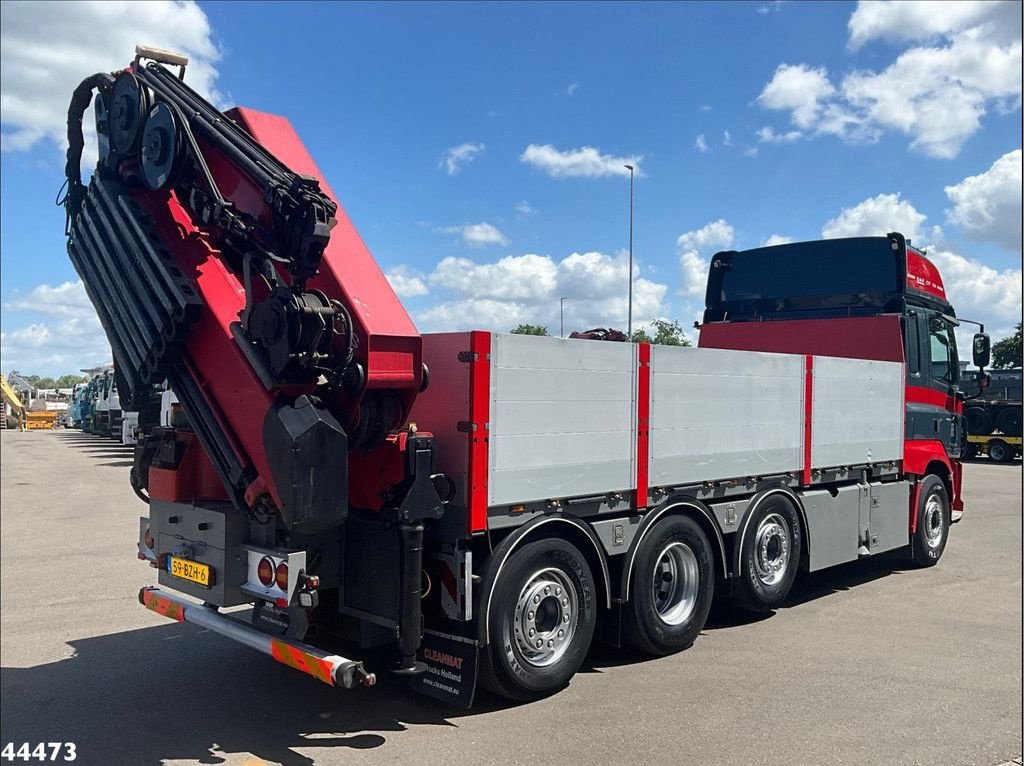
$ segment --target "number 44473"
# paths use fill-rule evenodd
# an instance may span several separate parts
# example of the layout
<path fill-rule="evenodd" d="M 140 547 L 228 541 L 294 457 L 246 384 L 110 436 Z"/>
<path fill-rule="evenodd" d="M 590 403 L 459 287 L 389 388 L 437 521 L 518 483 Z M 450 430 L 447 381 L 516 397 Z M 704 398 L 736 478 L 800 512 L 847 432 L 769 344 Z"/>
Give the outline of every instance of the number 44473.
<path fill-rule="evenodd" d="M 48 742 L 46 743 L 39 743 L 33 746 L 28 743 L 23 743 L 16 749 L 13 743 L 7 743 L 0 752 L 0 760 L 11 762 L 16 760 L 27 762 L 32 760 L 39 761 L 54 761 L 61 760 L 67 762 L 76 760 L 77 756 L 75 743 L 65 742 Z"/>

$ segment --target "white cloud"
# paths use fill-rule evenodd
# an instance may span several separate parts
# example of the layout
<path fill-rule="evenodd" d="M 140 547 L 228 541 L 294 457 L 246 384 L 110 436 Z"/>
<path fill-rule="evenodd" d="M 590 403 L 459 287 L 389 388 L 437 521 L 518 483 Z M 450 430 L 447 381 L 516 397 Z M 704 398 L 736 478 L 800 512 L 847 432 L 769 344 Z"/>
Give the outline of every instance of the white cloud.
<path fill-rule="evenodd" d="M 556 178 L 578 177 L 595 178 L 613 176 L 628 176 L 629 172 L 624 166 L 628 164 L 635 167 L 637 175 L 640 175 L 640 164 L 642 156 L 619 156 L 602 154 L 598 149 L 586 146 L 576 149 L 561 151 L 549 144 L 545 145 L 529 144 L 520 156 L 520 160 L 542 170 L 550 176 Z"/>
<path fill-rule="evenodd" d="M 480 223 L 446 227 L 439 230 L 445 233 L 451 233 L 460 235 L 464 242 L 473 247 L 480 247 L 490 245 L 507 245 L 508 241 L 504 234 L 496 227 L 490 223 L 482 222 Z"/>
<path fill-rule="evenodd" d="M 766 126 L 759 129 L 756 133 L 759 141 L 763 143 L 782 144 L 787 143 L 791 143 L 801 138 L 802 134 L 799 130 L 790 131 L 783 133 L 776 133 L 773 128 Z"/>
<path fill-rule="evenodd" d="M 450 291 L 453 298 L 418 314 L 416 320 L 421 329 L 434 331 L 477 328 L 507 330 L 522 322 L 544 324 L 553 335 L 558 332 L 560 298 L 565 297 L 565 332 L 597 326 L 623 327 L 626 323 L 628 283 L 628 257 L 623 253 L 613 256 L 596 252 L 573 253 L 559 262 L 546 255 L 531 254 L 508 256 L 492 262 L 478 263 L 469 259 L 448 257 L 442 260 L 428 278 L 433 287 Z M 634 326 L 665 315 L 667 308 L 664 301 L 668 286 L 635 276 L 638 269 L 634 265 Z"/>
<path fill-rule="evenodd" d="M 527 200 L 523 200 L 516 205 L 515 209 L 518 214 L 523 217 L 528 217 L 536 214 L 537 210 L 530 206 Z"/>
<path fill-rule="evenodd" d="M 955 308 L 957 316 L 985 323 L 988 331 L 996 338 L 1008 334 L 1016 323 L 1020 321 L 1022 300 L 1022 272 L 1020 268 L 999 270 L 949 251 L 934 249 L 928 252 L 928 257 L 938 268 L 942 276 L 948 298 Z M 969 358 L 971 352 L 961 339 L 961 357 Z M 961 328 L 968 330 L 960 336 L 970 336 L 972 328 Z"/>
<path fill-rule="evenodd" d="M 579 86 L 579 82 L 573 82 L 567 87 L 565 91 L 567 95 L 572 96 L 578 90 Z"/>
<path fill-rule="evenodd" d="M 190 86 L 219 104 L 224 99 L 215 88 L 220 51 L 214 41 L 209 20 L 196 2 L 131 2 L 0 3 L 0 107 L 3 117 L 2 147 L 6 151 L 26 150 L 47 138 L 63 151 L 65 147 L 67 111 L 71 93 L 84 78 L 97 72 L 122 70 L 133 58 L 136 44 L 143 43 L 185 53 L 190 59 L 185 79 Z M 87 118 L 86 128 L 92 127 L 91 113 Z"/>
<path fill-rule="evenodd" d="M 731 134 L 729 130 L 724 130 L 723 135 L 722 142 L 724 146 L 732 146 L 732 139 Z"/>
<path fill-rule="evenodd" d="M 850 49 L 855 50 L 872 40 L 884 40 L 892 42 L 908 42 L 934 39 L 939 36 L 953 33 L 983 24 L 989 24 L 997 31 L 1020 34 L 1020 3 L 1013 0 L 1002 2 L 990 0 L 959 0 L 953 3 L 946 0 L 918 0 L 914 2 L 860 2 L 848 22 Z"/>
<path fill-rule="evenodd" d="M 706 153 L 709 148 L 706 141 L 704 134 L 697 134 L 695 141 L 695 147 L 698 151 L 702 153 Z"/>
<path fill-rule="evenodd" d="M 421 275 L 406 266 L 398 266 L 385 271 L 385 276 L 396 294 L 402 298 L 410 298 L 428 294 L 429 290 Z"/>
<path fill-rule="evenodd" d="M 713 107 L 709 105 L 703 104 L 705 105 L 700 105 L 699 110 L 702 112 L 708 112 L 712 111 Z"/>
<path fill-rule="evenodd" d="M 698 296 L 703 295 L 706 285 L 709 262 L 703 255 L 711 250 L 715 251 L 732 246 L 735 239 L 734 227 L 723 219 L 718 219 L 698 229 L 686 232 L 677 238 L 677 243 L 682 279 L 681 294 L 689 296 Z"/>
<path fill-rule="evenodd" d="M 986 171 L 978 175 L 966 177 L 958 184 L 945 187 L 945 193 L 955 207 L 947 211 L 947 220 L 959 226 L 973 239 L 994 242 L 1018 254 L 1022 246 L 1022 151 L 1017 149 L 1002 156 Z"/>
<path fill-rule="evenodd" d="M 793 124 L 805 130 L 815 124 L 821 111 L 823 100 L 834 94 L 835 89 L 829 80 L 826 68 L 813 68 L 803 64 L 794 65 L 782 64 L 776 70 L 771 81 L 767 84 L 757 99 L 763 108 L 791 111 Z"/>
<path fill-rule="evenodd" d="M 759 153 L 759 149 L 755 146 L 743 148 L 743 156 L 751 158 L 757 157 Z"/>
<path fill-rule="evenodd" d="M 54 287 L 47 284 L 39 285 L 24 295 L 14 292 L 4 306 L 7 311 L 29 311 L 48 316 L 67 318 L 87 318 L 95 316 L 95 312 L 84 288 L 82 280 L 65 282 Z"/>
<path fill-rule="evenodd" d="M 850 20 L 852 48 L 874 38 L 930 41 L 902 52 L 891 64 L 880 70 L 860 69 L 845 75 L 837 89 L 824 69 L 802 64 L 780 66 L 757 100 L 763 108 L 789 111 L 794 125 L 806 136 L 833 135 L 849 143 L 876 141 L 888 129 L 910 137 L 910 147 L 934 158 L 956 157 L 966 140 L 980 128 L 983 116 L 992 108 L 1004 113 L 1020 108 L 1022 56 L 1019 3 L 902 3 L 883 4 L 861 3 Z M 928 23 L 913 23 L 928 16 Z"/>
<path fill-rule="evenodd" d="M 0 367 L 5 370 L 15 369 L 25 374 L 56 375 L 75 372 L 82 368 L 111 361 L 111 353 L 101 326 L 93 308 L 86 295 L 81 281 L 63 283 L 55 287 L 46 284 L 40 285 L 23 295 L 14 294 L 4 305 L 5 324 L 23 314 L 43 315 L 41 320 L 35 318 L 26 325 L 0 333 Z"/>
<path fill-rule="evenodd" d="M 872 198 L 867 199 L 853 207 L 842 210 L 839 215 L 827 222 L 822 229 L 822 237 L 827 238 L 835 238 L 865 236 L 883 236 L 889 232 L 898 231 L 908 238 L 917 240 L 924 231 L 922 227 L 927 216 L 917 211 L 909 201 L 901 200 L 899 194 L 880 194 Z"/>
<path fill-rule="evenodd" d="M 448 175 L 452 176 L 458 173 L 462 166 L 472 161 L 480 154 L 484 152 L 486 146 L 482 143 L 473 143 L 467 142 L 455 146 L 449 147 L 445 152 L 438 164 L 438 168 L 446 171 Z"/>
<path fill-rule="evenodd" d="M 761 246 L 765 247 L 788 244 L 795 240 L 791 237 L 776 234 L 772 234 L 761 242 Z"/>

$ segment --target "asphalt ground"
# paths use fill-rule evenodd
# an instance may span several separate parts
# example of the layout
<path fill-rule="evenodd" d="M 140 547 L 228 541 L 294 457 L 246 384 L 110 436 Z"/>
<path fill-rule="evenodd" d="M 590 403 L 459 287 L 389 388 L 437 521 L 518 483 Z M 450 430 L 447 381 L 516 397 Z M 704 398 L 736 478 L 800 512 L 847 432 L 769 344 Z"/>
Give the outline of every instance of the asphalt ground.
<path fill-rule="evenodd" d="M 3 432 L 0 436 L 0 666 L 0 743 L 74 742 L 80 764 L 169 764 L 512 763 L 889 764 L 996 764 L 1020 758 L 1022 746 L 1021 465 L 968 464 L 964 491 L 968 508 L 937 567 L 918 571 L 896 556 L 877 557 L 799 578 L 786 607 L 759 619 L 719 605 L 694 647 L 678 655 L 653 661 L 599 646 L 567 689 L 544 701 L 518 706 L 481 694 L 473 711 L 458 711 L 411 693 L 386 674 L 376 688 L 349 691 L 330 689 L 251 650 L 195 627 L 165 620 L 139 606 L 136 592 L 156 578 L 135 556 L 138 517 L 146 510 L 127 485 L 130 449 L 78 432 Z"/>

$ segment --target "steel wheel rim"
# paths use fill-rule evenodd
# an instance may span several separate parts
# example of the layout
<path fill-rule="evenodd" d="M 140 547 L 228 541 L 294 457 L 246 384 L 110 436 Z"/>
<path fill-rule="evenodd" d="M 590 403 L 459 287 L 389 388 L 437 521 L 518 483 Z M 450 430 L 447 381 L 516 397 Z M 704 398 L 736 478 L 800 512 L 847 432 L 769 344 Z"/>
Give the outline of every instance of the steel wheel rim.
<path fill-rule="evenodd" d="M 934 494 L 927 499 L 924 515 L 924 527 L 926 543 L 930 549 L 935 549 L 940 545 L 944 532 L 945 522 L 943 506 L 938 496 Z"/>
<path fill-rule="evenodd" d="M 527 581 L 517 599 L 513 623 L 515 647 L 521 661 L 535 667 L 547 667 L 559 661 L 569 648 L 579 622 L 579 603 L 577 591 L 568 575 L 564 571 L 554 568 L 545 568 L 533 574 Z"/>
<path fill-rule="evenodd" d="M 695 609 L 699 590 L 699 569 L 696 555 L 685 542 L 675 541 L 666 546 L 659 555 L 656 561 L 651 582 L 654 608 L 660 620 L 670 626 L 680 625 L 688 621 Z"/>
<path fill-rule="evenodd" d="M 781 582 L 787 573 L 791 550 L 789 526 L 780 514 L 770 514 L 761 522 L 756 531 L 754 541 L 754 566 L 755 574 L 760 582 L 767 586 L 773 586 Z"/>

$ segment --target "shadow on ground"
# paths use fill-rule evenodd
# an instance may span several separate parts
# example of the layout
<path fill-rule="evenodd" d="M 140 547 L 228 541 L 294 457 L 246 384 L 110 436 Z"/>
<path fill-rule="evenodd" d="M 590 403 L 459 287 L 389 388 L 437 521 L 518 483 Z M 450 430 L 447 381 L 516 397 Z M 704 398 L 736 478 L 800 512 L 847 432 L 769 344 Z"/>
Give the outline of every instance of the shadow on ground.
<path fill-rule="evenodd" d="M 349 690 L 331 689 L 252 651 L 195 626 L 165 623 L 126 632 L 110 625 L 111 634 L 69 641 L 72 657 L 30 668 L 0 667 L 0 705 L 3 711 L 1 740 L 5 742 L 75 741 L 81 763 L 154 765 L 179 758 L 214 765 L 230 754 L 250 753 L 266 761 L 291 766 L 315 764 L 321 748 L 379 749 L 412 725 L 455 726 L 460 718 L 499 710 L 512 704 L 481 692 L 472 711 L 461 711 L 413 694 L 402 681 L 381 672 L 376 688 Z M 884 555 L 799 577 L 784 609 L 829 596 L 873 580 L 902 574 L 909 562 L 895 555 Z M 130 465 L 131 449 L 82 432 L 63 432 L 59 438 L 99 460 L 123 457 L 107 465 Z M 704 633 L 743 627 L 757 632 L 756 623 L 772 617 L 772 613 L 752 614 L 717 599 Z M 597 642 L 580 672 L 600 672 L 604 669 L 644 662 L 650 659 Z M 367 658 L 371 669 L 386 667 L 387 657 Z M 74 612 L 67 613 L 73 626 Z"/>

